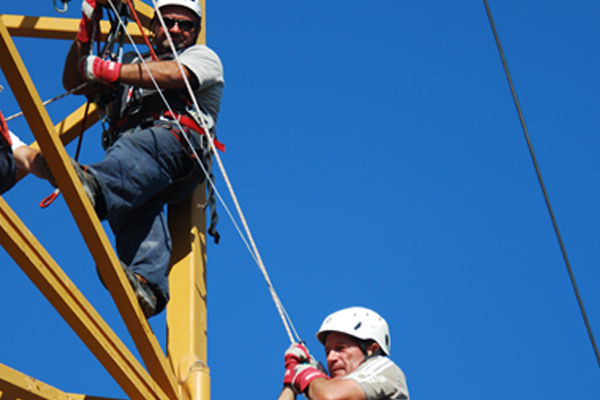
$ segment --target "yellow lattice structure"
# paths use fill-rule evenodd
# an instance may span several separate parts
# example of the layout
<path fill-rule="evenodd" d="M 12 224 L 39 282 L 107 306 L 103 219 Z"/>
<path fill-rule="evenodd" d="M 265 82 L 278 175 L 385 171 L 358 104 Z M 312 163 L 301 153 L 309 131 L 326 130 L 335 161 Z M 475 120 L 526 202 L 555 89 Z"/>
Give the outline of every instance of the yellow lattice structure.
<path fill-rule="evenodd" d="M 206 358 L 207 351 L 206 298 L 206 250 L 204 201 L 204 187 L 199 188 L 189 200 L 169 210 L 169 224 L 173 239 L 172 267 L 170 276 L 171 298 L 166 310 L 168 335 L 166 357 L 144 317 L 115 253 L 76 175 L 64 147 L 82 131 L 82 123 L 87 128 L 98 121 L 95 106 L 90 107 L 86 117 L 83 105 L 58 124 L 53 125 L 12 39 L 17 36 L 40 38 L 73 40 L 80 22 L 73 19 L 10 15 L 0 15 L 0 66 L 36 139 L 32 146 L 42 150 L 75 221 L 131 335 L 145 366 L 141 365 L 4 200 L 0 196 L 0 243 L 131 399 L 159 400 L 208 399 L 210 394 L 210 381 Z M 89 395 L 68 393 L 0 364 L 0 399 L 97 399 Z M 144 27 L 152 17 L 154 9 L 139 1 L 133 1 Z M 128 29 L 136 42 L 143 43 L 138 26 L 131 23 Z M 105 36 L 110 27 L 103 21 L 100 29 Z M 204 28 L 198 41 L 205 42 Z"/>

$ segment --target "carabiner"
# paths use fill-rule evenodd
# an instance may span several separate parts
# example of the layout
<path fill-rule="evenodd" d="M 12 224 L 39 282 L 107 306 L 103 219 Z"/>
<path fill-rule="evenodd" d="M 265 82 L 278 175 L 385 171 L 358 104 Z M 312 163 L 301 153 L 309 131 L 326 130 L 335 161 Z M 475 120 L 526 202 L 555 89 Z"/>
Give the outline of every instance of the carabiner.
<path fill-rule="evenodd" d="M 68 6 L 67 4 L 69 0 L 60 0 L 63 4 L 63 9 L 59 9 L 56 4 L 56 0 L 53 0 L 53 5 L 55 10 L 60 13 L 64 13 L 68 10 Z"/>

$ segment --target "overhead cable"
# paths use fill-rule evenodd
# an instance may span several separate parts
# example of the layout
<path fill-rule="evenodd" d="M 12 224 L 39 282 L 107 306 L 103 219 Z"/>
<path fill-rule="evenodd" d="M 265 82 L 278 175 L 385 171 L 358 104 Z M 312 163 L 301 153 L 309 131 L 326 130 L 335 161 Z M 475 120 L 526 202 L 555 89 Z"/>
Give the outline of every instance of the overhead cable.
<path fill-rule="evenodd" d="M 600 367 L 600 356 L 593 333 L 592 329 L 585 310 L 582 298 L 579 292 L 573 270 L 568 258 L 566 248 L 563 242 L 553 210 L 551 206 L 549 197 L 544 184 L 541 173 L 533 148 L 516 92 L 501 44 L 492 16 L 487 0 L 483 0 L 488 17 L 499 52 L 505 72 L 513 99 L 515 104 L 531 157 L 544 198 L 554 229 L 562 254 L 579 306 L 597 361 Z"/>

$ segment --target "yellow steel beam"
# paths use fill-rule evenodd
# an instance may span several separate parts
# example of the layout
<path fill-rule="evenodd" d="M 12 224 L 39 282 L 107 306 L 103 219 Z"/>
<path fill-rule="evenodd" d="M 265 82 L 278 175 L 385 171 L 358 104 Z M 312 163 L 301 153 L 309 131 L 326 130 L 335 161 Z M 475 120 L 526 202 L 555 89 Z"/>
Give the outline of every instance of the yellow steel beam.
<path fill-rule="evenodd" d="M 170 399 L 176 399 L 176 384 L 173 373 L 165 359 L 163 352 L 141 310 L 126 277 L 90 202 L 85 193 L 66 152 L 54 130 L 49 117 L 4 24 L 0 19 L 0 65 L 23 112 L 31 130 L 34 134 L 59 186 L 98 268 L 151 375 Z"/>
<path fill-rule="evenodd" d="M 168 334 L 167 353 L 178 380 L 183 386 L 182 399 L 190 400 L 209 399 L 205 396 L 199 397 L 192 395 L 199 390 L 209 392 L 209 381 L 198 377 L 208 377 L 207 356 L 207 317 L 206 294 L 206 250 L 204 185 L 201 185 L 187 201 L 169 208 L 169 224 L 173 237 L 172 267 L 169 278 L 172 296 L 167 306 L 167 320 Z"/>
<path fill-rule="evenodd" d="M 95 103 L 91 103 L 86 113 L 86 104 L 81 106 L 70 115 L 64 119 L 54 127 L 63 145 L 65 145 L 69 143 L 94 124 L 99 120 L 99 116 L 97 112 L 97 107 Z M 22 179 L 28 173 L 18 168 L 17 175 L 17 180 Z M 29 145 L 29 146 L 35 149 L 39 149 L 39 145 L 36 141 Z"/>
<path fill-rule="evenodd" d="M 6 14 L 0 15 L 10 34 L 14 37 L 26 37 L 41 38 L 73 40 L 78 29 L 79 19 L 70 18 L 12 15 Z M 144 28 L 148 30 L 154 11 L 152 7 L 140 1 L 134 1 L 134 6 L 138 14 L 141 23 Z M 127 29 L 136 44 L 144 43 L 143 37 L 136 21 L 128 23 Z M 101 21 L 100 25 L 101 35 L 101 40 L 105 40 L 106 36 L 110 29 L 110 21 Z M 100 0 L 100 3 L 106 4 L 106 0 Z M 146 30 L 146 36 L 150 32 Z"/>
<path fill-rule="evenodd" d="M 68 393 L 62 391 L 36 379 L 32 378 L 4 365 L 0 364 L 0 399 L 7 400 L 87 400 L 114 400 L 109 398 Z"/>
<path fill-rule="evenodd" d="M 54 127 L 64 146 L 76 138 L 83 132 L 91 127 L 98 121 L 100 117 L 97 111 L 97 105 L 94 103 L 90 103 L 89 108 L 84 104 L 64 119 Z"/>
<path fill-rule="evenodd" d="M 152 19 L 154 14 L 154 10 L 153 6 L 147 4 L 139 0 L 133 0 L 134 7 L 137 13 L 141 23 L 145 28 L 150 28 L 150 23 Z M 152 4 L 152 0 L 148 0 L 149 3 Z M 100 1 L 106 1 L 102 0 Z"/>
<path fill-rule="evenodd" d="M 72 18 L 46 17 L 39 16 L 5 15 L 0 16 L 12 36 L 40 38 L 59 39 L 73 40 L 78 30 L 80 20 Z M 150 6 L 138 0 L 133 3 L 142 25 L 146 30 L 146 36 L 150 33 L 148 29 L 155 10 Z M 133 21 L 128 23 L 127 30 L 136 44 L 141 44 L 145 43 L 143 36 L 136 22 Z M 101 36 L 101 40 L 104 41 L 108 32 L 110 31 L 110 21 L 101 21 L 100 26 Z M 107 0 L 98 1 L 108 7 Z"/>
<path fill-rule="evenodd" d="M 172 267 L 169 278 L 171 290 L 171 299 L 167 306 L 167 320 L 168 334 L 167 353 L 172 366 L 182 387 L 181 400 L 210 400 L 210 377 L 207 359 L 207 293 L 206 270 L 206 239 L 205 184 L 202 184 L 188 200 L 175 206 L 168 207 L 169 225 L 173 238 Z M 206 17 L 202 21 L 203 26 L 202 33 L 198 39 L 199 43 L 206 43 L 205 25 Z M 205 12 L 205 1 L 201 0 L 202 8 Z"/>
<path fill-rule="evenodd" d="M 0 244 L 22 269 L 25 273 L 107 370 L 115 380 L 131 398 L 148 399 L 167 399 L 164 394 L 150 376 L 66 275 L 11 209 L 2 197 L 0 197 Z M 0 391 L 6 391 L 7 381 L 14 383 L 21 382 L 23 377 L 17 379 L 17 375 L 5 369 L 0 369 Z M 33 379 L 29 378 L 25 381 L 30 384 Z M 21 388 L 30 387 L 22 385 L 15 385 Z"/>
<path fill-rule="evenodd" d="M 30 37 L 35 38 L 58 39 L 73 40 L 77 32 L 79 25 L 79 19 L 35 16 L 9 15 L 0 15 L 8 29 L 10 34 L 14 37 Z M 140 44 L 145 43 L 142 35 L 137 24 L 133 22 L 128 22 L 127 27 L 128 31 L 136 44 Z M 100 25 L 101 35 L 101 40 L 104 41 L 108 32 L 110 31 L 110 21 L 101 21 Z"/>

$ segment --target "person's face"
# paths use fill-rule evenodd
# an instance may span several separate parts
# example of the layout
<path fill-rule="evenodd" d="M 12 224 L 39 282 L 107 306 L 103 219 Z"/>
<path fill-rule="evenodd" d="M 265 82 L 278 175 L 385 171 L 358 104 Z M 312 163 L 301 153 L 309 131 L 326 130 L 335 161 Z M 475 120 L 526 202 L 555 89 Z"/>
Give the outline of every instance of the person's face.
<path fill-rule="evenodd" d="M 333 379 L 338 379 L 343 377 L 355 370 L 364 360 L 364 356 L 355 339 L 348 335 L 337 332 L 332 332 L 327 335 L 325 343 L 325 351 L 327 359 L 327 363 L 330 376 Z"/>
<path fill-rule="evenodd" d="M 200 28 L 197 24 L 198 17 L 190 10 L 184 7 L 170 6 L 161 8 L 161 13 L 165 22 L 168 31 L 175 46 L 178 50 L 191 46 L 195 41 L 199 32 Z M 160 52 L 169 52 L 170 48 L 165 31 L 160 22 L 156 17 L 153 27 L 157 50 Z"/>

